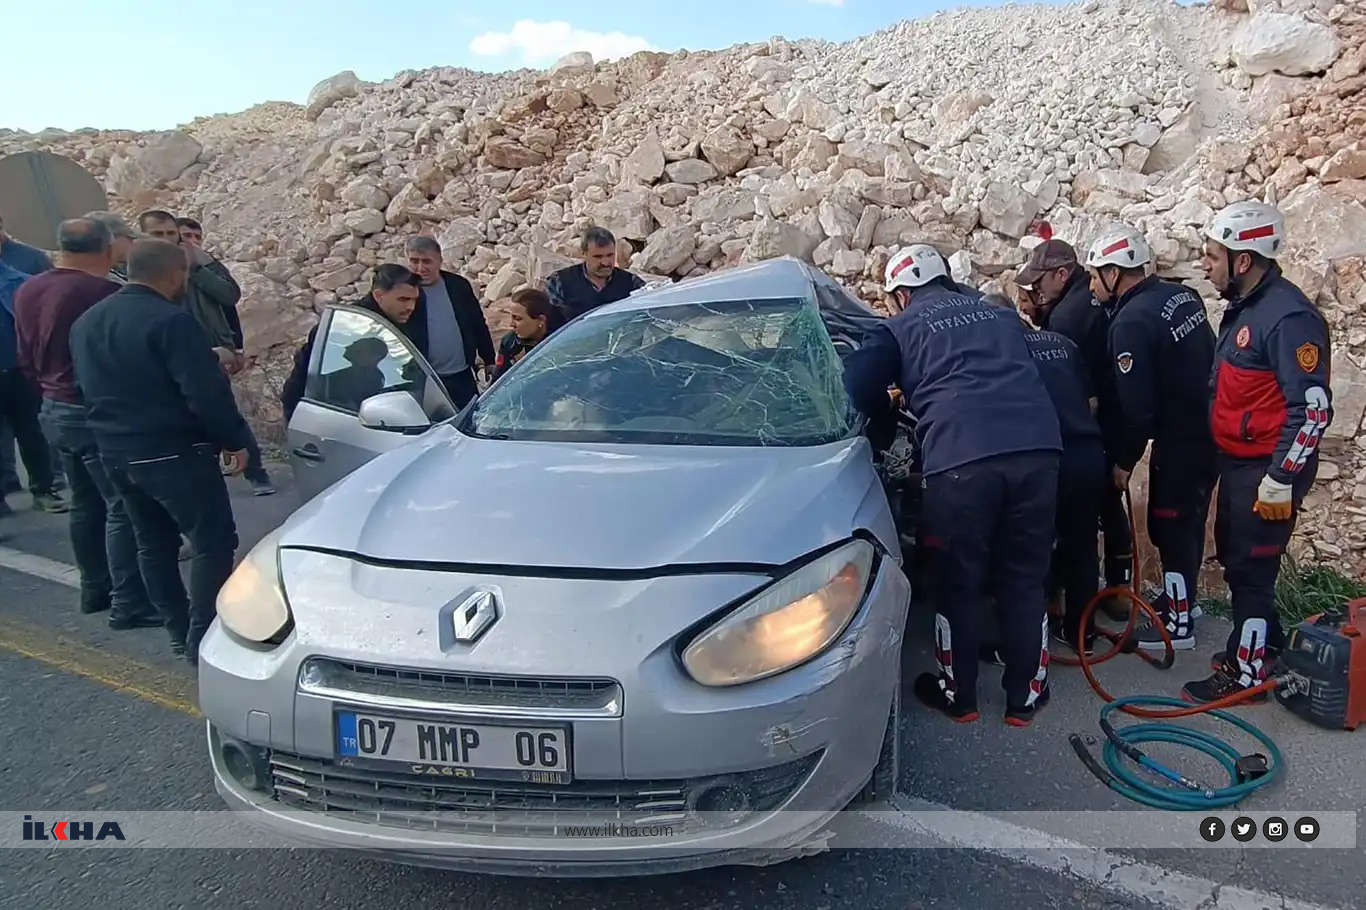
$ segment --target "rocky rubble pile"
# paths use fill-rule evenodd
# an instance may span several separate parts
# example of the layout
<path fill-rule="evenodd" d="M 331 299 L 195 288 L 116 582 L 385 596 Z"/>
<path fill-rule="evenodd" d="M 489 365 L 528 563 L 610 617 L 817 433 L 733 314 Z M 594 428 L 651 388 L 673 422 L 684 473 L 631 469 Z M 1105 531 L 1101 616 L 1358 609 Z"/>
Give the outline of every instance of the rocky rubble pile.
<path fill-rule="evenodd" d="M 1286 207 L 1293 270 L 1335 325 L 1338 411 L 1317 496 L 1340 503 L 1326 522 L 1305 524 L 1319 553 L 1356 563 L 1366 558 L 1366 441 L 1357 442 L 1366 401 L 1366 320 L 1366 144 L 1362 86 L 1366 79 L 1366 12 L 1356 0 L 1221 0 L 1201 8 L 1150 0 L 1090 0 L 1070 6 L 1018 6 L 937 14 L 845 44 L 775 39 L 713 53 L 643 53 L 609 64 L 572 54 L 548 71 L 490 75 L 449 68 L 403 73 L 381 84 L 362 83 L 347 71 L 318 84 L 305 106 L 273 103 L 162 133 L 0 133 L 0 152 L 41 147 L 72 157 L 103 178 L 117 205 L 131 211 L 155 203 L 199 218 L 247 292 L 242 314 L 256 366 L 239 381 L 244 406 L 265 426 L 279 426 L 275 392 L 291 352 L 323 304 L 361 294 L 374 264 L 398 257 L 405 236 L 424 231 L 440 238 L 449 264 L 481 288 L 496 332 L 507 296 L 565 262 L 584 226 L 603 224 L 620 238 L 622 262 L 645 274 L 683 278 L 735 264 L 789 254 L 808 258 L 873 300 L 890 250 L 927 239 L 949 255 L 959 277 L 1006 292 L 1043 224 L 1081 247 L 1116 218 L 1145 229 L 1165 273 L 1189 281 L 1218 306 L 1196 266 L 1200 224 L 1225 203 L 1263 195 Z"/>

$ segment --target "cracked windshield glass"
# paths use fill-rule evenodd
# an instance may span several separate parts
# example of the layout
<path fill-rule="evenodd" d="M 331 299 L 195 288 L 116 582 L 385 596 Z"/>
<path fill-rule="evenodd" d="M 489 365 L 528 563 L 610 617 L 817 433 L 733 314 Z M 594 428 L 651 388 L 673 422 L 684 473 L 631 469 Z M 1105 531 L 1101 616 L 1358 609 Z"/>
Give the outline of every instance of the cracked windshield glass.
<path fill-rule="evenodd" d="M 804 297 L 670 305 L 591 316 L 562 329 L 478 401 L 465 422 L 465 431 L 475 436 L 510 439 L 685 445 L 782 446 L 820 445 L 849 435 L 855 419 L 842 386 L 840 360 L 814 301 Z"/>

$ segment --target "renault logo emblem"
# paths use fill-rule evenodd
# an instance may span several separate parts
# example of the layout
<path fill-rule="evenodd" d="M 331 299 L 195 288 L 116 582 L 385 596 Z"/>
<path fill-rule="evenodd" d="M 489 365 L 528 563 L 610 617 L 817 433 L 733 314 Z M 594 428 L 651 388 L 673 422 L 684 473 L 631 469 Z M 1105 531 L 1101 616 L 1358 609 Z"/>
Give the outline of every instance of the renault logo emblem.
<path fill-rule="evenodd" d="M 496 596 L 492 591 L 482 590 L 472 594 L 457 606 L 452 616 L 455 641 L 466 643 L 474 642 L 494 624 L 499 617 L 499 606 Z"/>

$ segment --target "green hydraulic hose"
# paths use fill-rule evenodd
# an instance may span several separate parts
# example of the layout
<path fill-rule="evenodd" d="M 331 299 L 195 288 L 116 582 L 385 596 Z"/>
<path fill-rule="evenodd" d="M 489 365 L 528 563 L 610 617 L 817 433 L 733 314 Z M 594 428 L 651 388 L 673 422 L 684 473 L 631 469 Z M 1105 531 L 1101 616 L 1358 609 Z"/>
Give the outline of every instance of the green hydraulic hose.
<path fill-rule="evenodd" d="M 1272 783 L 1284 773 L 1284 758 L 1273 740 L 1255 725 L 1224 710 L 1208 710 L 1202 715 L 1218 719 L 1248 733 L 1266 752 L 1245 756 L 1226 741 L 1214 735 L 1167 722 L 1149 722 L 1114 728 L 1110 716 L 1129 707 L 1162 708 L 1191 708 L 1188 702 L 1173 697 L 1136 695 L 1116 699 L 1103 707 L 1099 722 L 1107 738 L 1102 750 L 1103 767 L 1088 750 L 1078 735 L 1071 736 L 1068 741 L 1091 772 L 1107 786 L 1127 799 L 1159 810 L 1192 811 L 1231 807 Z M 1183 747 L 1212 758 L 1227 771 L 1230 781 L 1226 787 L 1207 788 L 1144 754 L 1139 744 L 1164 743 Z M 1152 782 L 1152 778 L 1164 781 L 1160 786 Z"/>

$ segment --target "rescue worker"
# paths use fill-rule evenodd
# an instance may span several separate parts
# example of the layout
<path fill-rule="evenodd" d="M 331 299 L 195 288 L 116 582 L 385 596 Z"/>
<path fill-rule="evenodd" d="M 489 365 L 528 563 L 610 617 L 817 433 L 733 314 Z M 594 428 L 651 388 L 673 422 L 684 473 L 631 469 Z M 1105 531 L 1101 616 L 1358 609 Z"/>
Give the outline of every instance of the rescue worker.
<path fill-rule="evenodd" d="M 1201 297 L 1183 285 L 1146 274 L 1152 253 L 1141 231 L 1122 225 L 1099 236 L 1086 257 L 1094 296 L 1114 313 L 1108 338 L 1120 418 L 1112 473 L 1115 486 L 1122 491 L 1151 441 L 1153 448 L 1149 464 L 1148 533 L 1161 559 L 1164 591 L 1154 605 L 1176 650 L 1195 647 L 1193 605 L 1204 552 L 1205 529 L 1216 472 L 1206 401 L 1190 391 L 1208 382 L 1216 342 Z M 1133 645 L 1146 650 L 1164 650 L 1161 630 L 1147 623 L 1135 631 Z"/>
<path fill-rule="evenodd" d="M 1002 638 L 1007 724 L 1026 726 L 1048 699 L 1047 662 L 1049 631 L 1045 602 L 1061 443 L 1058 419 L 1025 340 L 1026 328 L 1012 312 L 953 291 L 942 258 L 931 245 L 916 244 L 892 256 L 885 270 L 885 289 L 902 311 L 871 330 L 862 347 L 845 361 L 845 383 L 853 405 L 870 417 L 884 417 L 895 404 L 887 389 L 896 384 L 915 423 L 922 460 L 922 539 L 931 565 L 938 671 L 917 677 L 913 690 L 919 701 L 962 723 L 979 718 L 976 687 L 981 629 L 990 599 L 995 601 Z"/>
<path fill-rule="evenodd" d="M 1110 315 L 1091 292 L 1089 275 L 1079 262 L 1075 248 L 1060 239 L 1050 239 L 1035 247 L 1028 262 L 1014 278 L 1022 293 L 1021 308 L 1040 329 L 1065 336 L 1075 344 L 1088 374 L 1097 405 L 1096 414 L 1105 444 L 1109 469 L 1112 473 L 1118 443 L 1119 411 L 1108 343 Z M 1132 582 L 1133 540 L 1122 491 L 1112 484 L 1105 484 L 1099 524 L 1104 540 L 1106 587 L 1128 587 Z M 1127 599 L 1108 598 L 1101 606 L 1115 619 L 1127 619 L 1130 605 Z"/>
<path fill-rule="evenodd" d="M 1203 266 L 1211 281 L 1228 302 L 1221 321 L 1215 364 L 1210 376 L 1212 432 L 1218 451 L 1219 486 L 1215 535 L 1217 551 L 1230 592 L 1234 624 L 1224 651 L 1213 656 L 1213 676 L 1186 684 L 1182 695 L 1200 703 L 1219 699 L 1266 681 L 1270 664 L 1283 644 L 1284 635 L 1273 598 L 1281 560 L 1305 496 L 1317 475 L 1319 443 L 1333 417 L 1330 378 L 1331 344 L 1327 323 L 1304 293 L 1284 276 L 1277 262 L 1286 242 L 1283 215 L 1271 205 L 1254 201 L 1232 204 L 1216 215 L 1205 233 Z"/>
<path fill-rule="evenodd" d="M 1095 633 L 1089 628 L 1084 638 L 1079 634 L 1084 608 L 1097 595 L 1100 570 L 1096 534 L 1105 489 L 1109 486 L 1101 429 L 1095 415 L 1095 398 L 1087 365 L 1077 346 L 1061 333 L 1039 330 L 1027 332 L 1025 339 L 1059 419 L 1062 442 L 1055 533 L 1056 544 L 1051 563 L 1049 593 L 1063 591 L 1064 607 L 1061 623 L 1054 629 L 1054 639 L 1074 651 L 1090 653 Z M 1014 312 L 1015 307 L 1006 297 L 989 294 L 983 299 Z"/>

